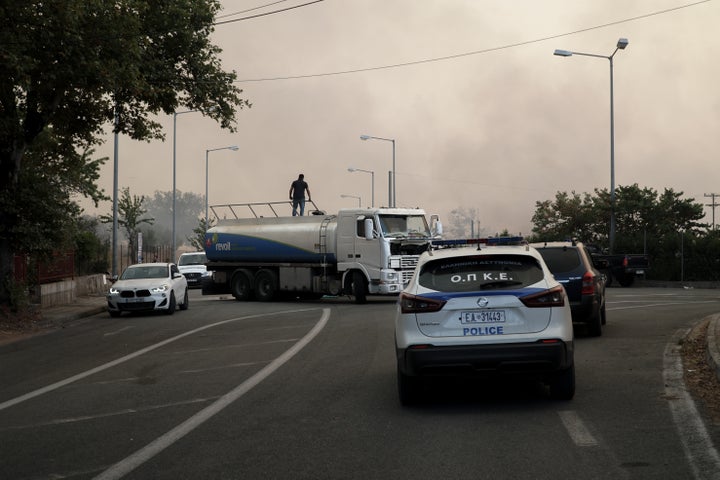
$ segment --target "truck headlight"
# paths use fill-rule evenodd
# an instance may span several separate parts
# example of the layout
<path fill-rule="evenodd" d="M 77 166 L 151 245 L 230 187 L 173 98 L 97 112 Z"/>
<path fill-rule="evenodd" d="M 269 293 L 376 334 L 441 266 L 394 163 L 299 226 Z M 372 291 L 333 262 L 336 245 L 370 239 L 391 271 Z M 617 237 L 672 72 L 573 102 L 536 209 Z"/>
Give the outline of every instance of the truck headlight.
<path fill-rule="evenodd" d="M 393 282 L 397 281 L 398 277 L 398 272 L 393 271 L 389 271 L 384 273 L 385 280 L 389 282 Z"/>

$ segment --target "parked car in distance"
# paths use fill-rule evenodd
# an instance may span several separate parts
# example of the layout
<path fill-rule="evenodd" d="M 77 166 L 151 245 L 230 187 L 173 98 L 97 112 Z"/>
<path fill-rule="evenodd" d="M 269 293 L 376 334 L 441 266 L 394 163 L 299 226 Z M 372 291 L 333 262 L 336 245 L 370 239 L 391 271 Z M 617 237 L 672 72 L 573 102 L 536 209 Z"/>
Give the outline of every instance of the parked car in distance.
<path fill-rule="evenodd" d="M 204 252 L 190 252 L 181 254 L 178 260 L 178 266 L 179 270 L 185 277 L 189 287 L 201 287 L 203 277 L 209 276 L 206 266 L 207 258 Z"/>
<path fill-rule="evenodd" d="M 536 249 L 526 246 L 503 246 L 447 248 L 423 253 L 409 283 L 400 295 L 395 322 L 398 391 L 401 404 L 408 405 L 417 400 L 428 377 L 447 376 L 473 379 L 508 374 L 537 377 L 549 386 L 550 394 L 555 399 L 570 400 L 575 393 L 574 341 L 571 315 L 564 288 L 554 278 Z"/>
<path fill-rule="evenodd" d="M 636 277 L 646 275 L 650 268 L 650 263 L 649 256 L 645 254 L 609 254 L 605 253 L 597 245 L 585 244 L 587 251 L 591 254 L 593 261 L 598 269 L 605 274 L 607 279 L 606 285 L 610 286 L 616 278 L 621 287 L 631 287 Z M 604 262 L 601 267 L 598 262 Z"/>
<path fill-rule="evenodd" d="M 187 282 L 185 278 L 179 271 L 177 265 L 170 263 L 147 263 L 128 266 L 117 281 L 111 286 L 107 295 L 108 309 L 110 316 L 115 317 L 119 316 L 122 312 L 163 311 L 167 314 L 172 315 L 178 306 L 182 310 L 188 309 L 189 305 Z"/>
<path fill-rule="evenodd" d="M 603 265 L 595 265 L 593 257 L 582 243 L 564 242 L 547 242 L 532 244 L 542 256 L 550 270 L 558 281 L 564 286 L 567 293 L 574 323 L 579 323 L 587 325 L 587 331 L 590 336 L 600 336 L 602 332 L 602 326 L 606 324 L 606 307 L 605 296 L 607 277 L 597 268 Z"/>

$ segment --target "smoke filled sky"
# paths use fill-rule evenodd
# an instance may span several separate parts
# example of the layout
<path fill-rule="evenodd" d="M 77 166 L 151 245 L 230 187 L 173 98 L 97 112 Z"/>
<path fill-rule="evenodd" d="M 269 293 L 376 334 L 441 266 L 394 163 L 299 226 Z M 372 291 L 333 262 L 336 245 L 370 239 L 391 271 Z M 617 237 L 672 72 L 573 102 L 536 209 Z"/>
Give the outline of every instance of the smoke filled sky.
<path fill-rule="evenodd" d="M 375 172 L 375 205 L 388 205 L 388 172 L 392 167 L 392 143 L 378 140 L 360 141 L 363 134 L 396 140 L 397 206 L 420 207 L 447 220 L 450 211 L 459 207 L 476 208 L 483 233 L 529 233 L 536 201 L 552 199 L 557 191 L 589 192 L 610 186 L 610 71 L 608 59 L 577 56 L 566 58 L 552 55 L 556 49 L 610 56 L 619 38 L 628 38 L 629 46 L 614 56 L 615 184 L 677 190 L 705 205 L 712 202 L 703 195 L 720 192 L 718 157 L 720 153 L 720 33 L 720 1 L 648 0 L 561 1 L 557 0 L 326 0 L 294 9 L 217 26 L 212 39 L 222 50 L 223 68 L 237 71 L 240 88 L 254 106 L 238 112 L 237 133 L 229 133 L 197 112 L 177 116 L 177 190 L 205 195 L 205 150 L 237 145 L 240 149 L 209 152 L 209 204 L 286 200 L 291 181 L 302 171 L 318 207 L 329 212 L 358 205 L 357 196 L 365 207 L 371 204 L 371 174 L 348 172 L 348 166 Z M 166 141 L 138 142 L 119 137 L 119 186 L 139 195 L 172 190 L 172 118 L 160 118 L 167 134 Z M 218 21 L 233 20 L 301 5 L 310 0 L 225 0 Z M 113 142 L 110 134 L 98 154 L 111 158 L 102 169 L 101 187 L 112 193 Z M 106 201 L 99 213 L 109 213 L 113 205 Z M 712 209 L 706 206 L 706 222 L 711 222 Z"/>

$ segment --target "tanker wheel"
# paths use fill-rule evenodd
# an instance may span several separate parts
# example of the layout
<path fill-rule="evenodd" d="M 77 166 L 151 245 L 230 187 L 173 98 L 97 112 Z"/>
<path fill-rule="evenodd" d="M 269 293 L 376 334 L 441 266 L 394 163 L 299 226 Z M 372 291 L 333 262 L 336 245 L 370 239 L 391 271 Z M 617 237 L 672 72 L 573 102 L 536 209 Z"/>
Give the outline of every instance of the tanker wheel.
<path fill-rule="evenodd" d="M 237 301 L 247 301 L 252 299 L 253 293 L 253 286 L 252 275 L 248 270 L 240 269 L 235 272 L 232 278 L 231 289 L 232 294 Z"/>
<path fill-rule="evenodd" d="M 257 300 L 264 302 L 272 301 L 278 289 L 278 278 L 274 271 L 267 269 L 261 269 L 255 276 L 255 293 Z"/>
<path fill-rule="evenodd" d="M 366 279 L 362 273 L 358 271 L 354 271 L 352 277 L 352 294 L 354 295 L 356 304 L 362 304 L 366 303 L 368 290 Z"/>

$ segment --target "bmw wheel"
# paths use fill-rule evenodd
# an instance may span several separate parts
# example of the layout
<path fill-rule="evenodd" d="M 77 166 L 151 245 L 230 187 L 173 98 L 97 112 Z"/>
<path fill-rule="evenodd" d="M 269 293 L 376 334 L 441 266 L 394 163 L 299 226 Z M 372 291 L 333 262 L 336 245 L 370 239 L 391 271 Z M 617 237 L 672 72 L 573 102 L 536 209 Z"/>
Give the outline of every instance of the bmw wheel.
<path fill-rule="evenodd" d="M 174 293 L 172 291 L 169 300 L 169 304 L 167 310 L 164 312 L 168 315 L 170 315 L 174 314 L 176 307 L 176 301 Z"/>
<path fill-rule="evenodd" d="M 189 298 L 188 289 L 186 288 L 183 301 L 179 308 L 182 310 L 187 310 L 189 307 Z"/>

